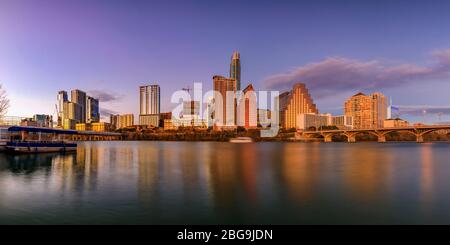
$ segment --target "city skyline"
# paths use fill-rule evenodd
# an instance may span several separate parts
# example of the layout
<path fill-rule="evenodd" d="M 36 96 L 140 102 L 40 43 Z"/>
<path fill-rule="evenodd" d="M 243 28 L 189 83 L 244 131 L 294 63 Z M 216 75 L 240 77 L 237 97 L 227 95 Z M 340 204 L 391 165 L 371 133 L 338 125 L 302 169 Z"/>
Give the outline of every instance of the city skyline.
<path fill-rule="evenodd" d="M 170 111 L 175 105 L 170 103 L 170 94 L 194 82 L 202 82 L 205 90 L 212 89 L 211 76 L 216 75 L 229 76 L 230 56 L 235 50 L 241 54 L 241 88 L 251 83 L 256 90 L 275 89 L 285 92 L 296 82 L 305 83 L 321 113 L 342 114 L 345 99 L 359 92 L 367 93 L 382 92 L 399 107 L 403 117 L 411 121 L 437 122 L 440 111 L 442 121 L 450 121 L 450 102 L 447 98 L 450 62 L 450 34 L 441 31 L 450 23 L 450 17 L 443 13 L 449 3 L 442 2 L 431 5 L 414 4 L 407 12 L 401 10 L 404 3 L 377 3 L 378 12 L 373 10 L 374 3 L 353 3 L 346 8 L 330 2 L 333 10 L 324 11 L 320 5 L 309 2 L 291 3 L 281 6 L 266 2 L 258 4 L 244 3 L 232 13 L 232 18 L 220 19 L 228 14 L 231 7 L 221 1 L 204 8 L 200 1 L 188 4 L 189 11 L 183 11 L 178 19 L 170 20 L 172 5 L 158 2 L 122 6 L 118 1 L 107 5 L 99 2 L 53 2 L 49 5 L 11 1 L 0 3 L 0 31 L 5 34 L 0 43 L 0 83 L 4 85 L 11 100 L 10 116 L 30 116 L 34 114 L 54 114 L 55 94 L 63 88 L 80 89 L 100 100 L 103 120 L 108 121 L 109 114 L 138 114 L 139 105 L 135 89 L 155 80 L 161 87 L 161 112 Z M 53 19 L 64 15 L 71 16 L 56 23 Z M 192 34 L 182 31 L 186 25 L 192 28 Z M 315 21 L 315 28 L 307 28 L 310 21 Z M 15 21 L 23 15 L 30 16 L 26 20 Z M 218 16 L 208 23 L 211 13 Z M 208 41 L 202 40 L 202 34 L 208 34 Z M 272 22 L 265 20 L 264 15 L 269 15 Z M 235 30 L 237 21 L 243 25 Z M 415 18 L 420 14 L 426 21 Z M 228 38 L 232 32 L 237 38 Z M 429 116 L 421 115 L 425 109 Z"/>

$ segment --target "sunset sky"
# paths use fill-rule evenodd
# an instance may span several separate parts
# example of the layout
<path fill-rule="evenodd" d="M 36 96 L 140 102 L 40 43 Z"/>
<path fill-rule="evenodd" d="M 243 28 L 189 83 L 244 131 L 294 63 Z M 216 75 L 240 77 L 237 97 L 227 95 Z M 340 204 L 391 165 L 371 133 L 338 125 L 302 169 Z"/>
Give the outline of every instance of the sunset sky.
<path fill-rule="evenodd" d="M 392 98 L 393 102 L 401 108 L 402 117 L 414 121 L 438 122 L 438 113 L 442 113 L 441 121 L 450 121 L 450 1 L 207 1 L 106 1 L 66 1 L 0 0 L 0 82 L 6 89 L 12 104 L 8 115 L 25 116 L 41 113 L 54 114 L 57 90 L 81 89 L 100 99 L 101 113 L 106 116 L 110 113 L 138 113 L 138 86 L 157 83 L 161 86 L 161 111 L 169 111 L 174 105 L 169 102 L 172 93 L 195 82 L 202 82 L 205 90 L 212 89 L 212 75 L 228 76 L 231 54 L 236 50 L 241 53 L 242 85 L 253 84 L 256 90 L 287 90 L 296 82 L 305 82 L 321 113 L 342 114 L 343 100 L 359 92 L 369 93 L 379 91 Z"/>

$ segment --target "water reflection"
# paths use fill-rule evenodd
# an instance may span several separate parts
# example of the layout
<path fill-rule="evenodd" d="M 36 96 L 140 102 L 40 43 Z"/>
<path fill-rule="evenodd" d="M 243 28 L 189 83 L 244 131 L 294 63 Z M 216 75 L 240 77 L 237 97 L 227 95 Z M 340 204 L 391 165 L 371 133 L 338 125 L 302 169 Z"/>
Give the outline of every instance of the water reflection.
<path fill-rule="evenodd" d="M 436 163 L 449 158 L 447 147 L 435 144 L 322 144 L 286 143 L 233 144 L 214 142 L 96 142 L 81 144 L 76 154 L 0 155 L 0 199 L 0 223 L 191 223 L 347 223 L 438 222 L 433 209 L 439 206 L 450 204 L 450 200 L 434 198 L 439 189 L 441 196 L 450 194 L 446 188 L 437 189 L 437 180 L 442 187 L 450 183 L 450 168 L 446 165 Z M 436 172 L 441 172 L 439 181 Z"/>

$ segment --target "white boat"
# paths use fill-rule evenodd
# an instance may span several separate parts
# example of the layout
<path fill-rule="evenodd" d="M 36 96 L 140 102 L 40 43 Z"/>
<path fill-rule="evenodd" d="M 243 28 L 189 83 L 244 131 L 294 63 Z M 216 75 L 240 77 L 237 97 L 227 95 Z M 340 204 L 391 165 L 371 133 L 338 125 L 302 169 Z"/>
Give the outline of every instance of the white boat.
<path fill-rule="evenodd" d="M 230 139 L 229 143 L 230 142 L 231 143 L 252 143 L 253 141 L 254 140 L 250 137 L 238 137 Z"/>

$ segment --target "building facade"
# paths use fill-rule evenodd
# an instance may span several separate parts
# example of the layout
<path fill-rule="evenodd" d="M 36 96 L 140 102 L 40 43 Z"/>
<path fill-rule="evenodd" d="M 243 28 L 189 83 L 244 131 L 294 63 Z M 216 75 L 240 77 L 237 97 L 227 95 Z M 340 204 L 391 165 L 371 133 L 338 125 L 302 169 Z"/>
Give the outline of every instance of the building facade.
<path fill-rule="evenodd" d="M 316 130 L 323 129 L 323 127 L 335 127 L 339 129 L 353 129 L 352 118 L 344 115 L 333 116 L 329 113 L 325 114 L 303 113 L 305 114 L 299 114 L 298 116 L 296 129 L 303 130 Z"/>
<path fill-rule="evenodd" d="M 280 126 L 287 129 L 290 128 L 297 128 L 297 123 L 298 115 L 303 114 L 318 114 L 319 112 L 307 88 L 305 84 L 301 83 L 296 83 L 290 92 L 286 92 L 279 95 L 280 124 Z"/>
<path fill-rule="evenodd" d="M 405 120 L 403 120 L 399 118 L 396 118 L 392 119 L 388 119 L 384 120 L 383 127 L 388 128 L 404 127 L 408 127 L 409 126 L 409 122 Z"/>
<path fill-rule="evenodd" d="M 134 125 L 134 115 L 132 114 L 125 114 L 123 115 L 111 115 L 110 118 L 110 125 L 112 129 L 116 130 L 118 129 L 130 127 Z"/>
<path fill-rule="evenodd" d="M 333 116 L 332 119 L 331 126 L 335 126 L 340 129 L 353 129 L 353 120 L 351 116 L 341 115 L 337 115 L 339 116 Z"/>
<path fill-rule="evenodd" d="M 201 119 L 186 119 L 180 118 L 182 119 L 165 119 L 164 122 L 164 130 L 175 130 L 179 129 L 179 127 L 193 128 L 200 129 L 207 129 L 208 127 L 207 120 Z"/>
<path fill-rule="evenodd" d="M 66 91 L 59 91 L 57 97 L 57 118 L 57 125 L 58 127 L 62 127 L 64 118 L 64 112 L 63 107 L 64 109 L 64 103 L 68 101 L 68 95 Z"/>
<path fill-rule="evenodd" d="M 63 105 L 63 125 L 62 125 L 64 129 L 75 129 L 75 125 L 78 123 L 84 123 L 79 119 L 82 118 L 82 107 L 78 104 L 71 101 L 65 101 Z"/>
<path fill-rule="evenodd" d="M 214 122 L 214 127 L 217 129 L 221 129 L 225 127 L 235 127 L 236 125 L 236 80 L 231 78 L 226 78 L 222 76 L 214 76 L 213 79 L 214 98 L 213 100 L 214 106 L 213 104 L 214 110 L 213 114 Z"/>
<path fill-rule="evenodd" d="M 99 100 L 89 96 L 87 96 L 86 101 L 86 122 L 88 123 L 99 122 L 100 120 L 99 104 Z"/>
<path fill-rule="evenodd" d="M 161 113 L 160 112 L 160 89 L 159 85 L 149 85 L 145 86 L 140 86 L 140 115 L 148 115 L 152 114 L 152 115 Z"/>
<path fill-rule="evenodd" d="M 370 95 L 366 95 L 362 93 L 358 93 L 350 98 L 345 102 L 344 107 L 345 115 L 352 117 L 353 121 L 353 127 L 356 129 L 364 129 L 379 128 L 383 127 L 383 123 L 387 116 L 387 110 L 386 99 L 384 95 L 380 93 L 375 93 Z"/>
<path fill-rule="evenodd" d="M 53 116 L 49 115 L 39 114 L 37 114 L 33 116 L 33 120 L 36 121 L 37 125 L 37 127 L 53 128 Z"/>
<path fill-rule="evenodd" d="M 241 73 L 240 56 L 239 52 L 235 51 L 232 56 L 230 67 L 230 78 L 236 80 L 236 90 L 238 90 L 238 92 L 241 88 Z"/>
<path fill-rule="evenodd" d="M 75 120 L 80 123 L 86 123 L 86 113 L 87 97 L 86 93 L 80 90 L 76 89 L 71 91 L 71 102 L 79 105 L 81 112 L 76 114 L 76 116 Z"/>
<path fill-rule="evenodd" d="M 296 129 L 305 130 L 317 130 L 321 128 L 321 127 L 328 126 L 331 124 L 331 114 L 324 114 L 306 113 L 302 113 L 297 116 L 298 117 L 296 121 L 297 125 Z"/>
<path fill-rule="evenodd" d="M 237 125 L 247 128 L 257 128 L 257 98 L 256 93 L 251 83 L 244 89 L 242 95 L 238 98 L 237 113 Z"/>
<path fill-rule="evenodd" d="M 143 126 L 154 127 L 159 127 L 159 118 L 160 118 L 159 114 L 155 114 L 151 115 L 149 114 L 147 115 L 139 115 L 139 125 Z"/>

